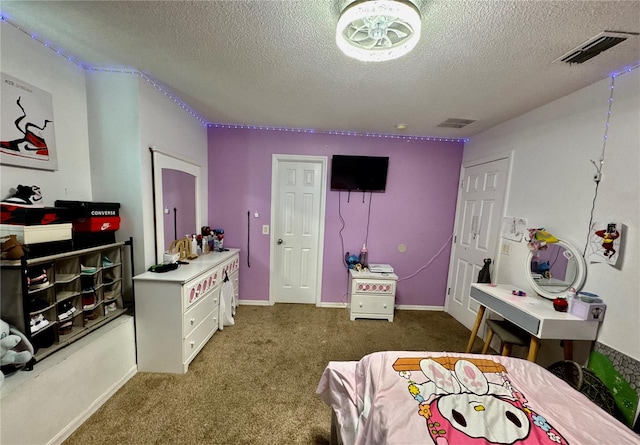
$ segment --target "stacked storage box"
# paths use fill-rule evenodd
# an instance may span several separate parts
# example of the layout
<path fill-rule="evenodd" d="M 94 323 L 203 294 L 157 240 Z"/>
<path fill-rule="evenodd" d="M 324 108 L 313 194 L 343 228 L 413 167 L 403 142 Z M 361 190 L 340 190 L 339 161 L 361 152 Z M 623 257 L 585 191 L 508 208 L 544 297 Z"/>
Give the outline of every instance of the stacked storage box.
<path fill-rule="evenodd" d="M 4 238 L 14 234 L 18 242 L 26 246 L 26 256 L 32 258 L 65 252 L 72 249 L 72 234 L 71 213 L 68 208 L 54 207 L 28 207 L 2 203 L 0 215 L 0 236 Z"/>
<path fill-rule="evenodd" d="M 56 200 L 55 206 L 68 208 L 72 213 L 73 235 L 73 243 L 75 249 L 79 249 L 99 246 L 116 242 L 115 233 L 119 228 L 120 224 L 119 208 L 121 207 L 119 203 L 77 201 L 70 201 Z"/>

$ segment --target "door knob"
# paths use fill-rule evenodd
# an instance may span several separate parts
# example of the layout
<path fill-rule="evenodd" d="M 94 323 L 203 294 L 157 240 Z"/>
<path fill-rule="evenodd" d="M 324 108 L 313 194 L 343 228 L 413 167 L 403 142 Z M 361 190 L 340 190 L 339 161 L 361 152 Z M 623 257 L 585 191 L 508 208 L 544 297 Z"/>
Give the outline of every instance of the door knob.
<path fill-rule="evenodd" d="M 279 245 L 283 243 L 283 240 L 282 239 L 278 239 L 277 244 Z"/>

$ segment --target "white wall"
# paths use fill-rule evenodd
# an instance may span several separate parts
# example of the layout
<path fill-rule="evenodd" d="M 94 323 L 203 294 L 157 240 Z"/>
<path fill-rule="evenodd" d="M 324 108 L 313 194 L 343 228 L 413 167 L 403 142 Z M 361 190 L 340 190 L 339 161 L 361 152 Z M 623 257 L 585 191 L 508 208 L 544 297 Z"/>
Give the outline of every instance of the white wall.
<path fill-rule="evenodd" d="M 0 25 L 0 37 L 1 71 L 52 94 L 53 113 L 58 163 L 58 170 L 54 172 L 1 165 L 0 169 L 1 199 L 4 199 L 14 192 L 17 185 L 38 185 L 42 189 L 44 205 L 53 206 L 56 199 L 80 200 L 90 200 L 92 196 L 90 159 L 89 161 L 85 80 L 84 71 L 5 22 Z"/>
<path fill-rule="evenodd" d="M 39 363 L 29 372 L 19 372 L 6 378 L 1 395 L 1 422 L 0 443 L 10 445 L 56 444 L 61 443 L 136 373 L 135 335 L 133 316 L 123 315 Z"/>
<path fill-rule="evenodd" d="M 1 71 L 52 93 L 59 170 L 55 172 L 1 166 L 2 200 L 19 184 L 40 186 L 43 192 L 44 204 L 53 207 L 55 199 L 120 202 L 122 222 L 117 237 L 122 240 L 134 235 L 136 269 L 139 273 L 155 262 L 149 145 L 159 145 L 201 162 L 203 169 L 207 166 L 206 127 L 180 107 L 137 75 L 84 71 L 5 22 L 0 22 Z M 37 364 L 32 373 L 21 372 L 7 378 L 2 389 L 2 443 L 59 443 L 136 372 L 133 318 L 122 317 Z M 205 176 L 202 193 L 205 207 L 207 198 L 207 184 Z M 25 412 L 34 407 L 32 415 L 25 417 Z"/>
<path fill-rule="evenodd" d="M 504 215 L 527 218 L 529 227 L 543 227 L 555 235 L 568 241 L 583 252 L 587 239 L 595 185 L 592 178 L 596 170 L 589 160 L 599 161 L 603 148 L 611 79 L 606 79 L 473 137 L 465 146 L 463 163 L 490 155 L 513 151 L 514 157 L 510 188 Z M 607 314 L 599 330 L 598 341 L 636 359 L 640 359 L 640 282 L 639 278 L 640 176 L 640 68 L 616 77 L 602 179 L 595 202 L 593 221 L 619 221 L 624 224 L 622 257 L 617 268 L 601 263 L 587 264 L 587 278 L 583 289 L 599 294 L 607 304 Z M 493 274 L 495 281 L 527 288 L 524 263 L 528 251 L 525 242 L 517 243 L 501 240 L 511 244 L 510 256 L 502 255 Z"/>
<path fill-rule="evenodd" d="M 196 203 L 200 208 L 200 213 L 202 220 L 198 222 L 198 227 L 206 225 L 208 194 L 208 164 L 207 131 L 206 126 L 189 114 L 176 103 L 162 94 L 152 85 L 143 79 L 139 79 L 139 109 L 141 172 L 143 203 L 143 226 L 146 233 L 154 233 L 153 196 L 151 173 L 151 158 L 149 147 L 154 146 L 192 160 L 200 165 L 200 202 Z M 144 255 L 146 268 L 155 263 L 156 252 L 153 239 L 145 238 Z"/>
<path fill-rule="evenodd" d="M 87 72 L 88 104 L 92 161 L 96 160 L 96 166 L 92 171 L 92 182 L 96 196 L 115 196 L 122 206 L 121 210 L 122 222 L 118 235 L 123 240 L 134 237 L 136 273 L 140 273 L 156 262 L 154 212 L 150 146 L 155 146 L 191 159 L 200 163 L 203 173 L 201 180 L 201 213 L 206 216 L 207 196 L 206 168 L 207 164 L 207 133 L 205 125 L 192 116 L 139 75 L 107 72 Z"/>

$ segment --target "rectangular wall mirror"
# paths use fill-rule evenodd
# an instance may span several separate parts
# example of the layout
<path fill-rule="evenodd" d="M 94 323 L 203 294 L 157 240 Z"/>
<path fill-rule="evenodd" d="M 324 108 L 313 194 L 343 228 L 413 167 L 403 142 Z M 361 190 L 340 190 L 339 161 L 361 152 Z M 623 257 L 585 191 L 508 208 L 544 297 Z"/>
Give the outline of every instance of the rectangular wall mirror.
<path fill-rule="evenodd" d="M 168 250 L 173 240 L 182 238 L 187 234 L 199 233 L 198 223 L 200 219 L 200 166 L 186 158 L 157 147 L 150 147 L 152 155 L 153 173 L 154 206 L 156 253 L 156 263 L 162 263 L 164 252 Z"/>

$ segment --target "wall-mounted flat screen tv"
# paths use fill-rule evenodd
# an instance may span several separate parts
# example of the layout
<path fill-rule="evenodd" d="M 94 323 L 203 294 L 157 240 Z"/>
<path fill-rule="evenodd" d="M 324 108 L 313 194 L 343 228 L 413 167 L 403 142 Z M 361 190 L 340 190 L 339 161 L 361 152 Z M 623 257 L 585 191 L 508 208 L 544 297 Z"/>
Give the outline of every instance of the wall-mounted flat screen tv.
<path fill-rule="evenodd" d="M 331 169 L 331 190 L 371 191 L 380 192 L 385 192 L 389 157 L 339 155 L 333 155 Z"/>

